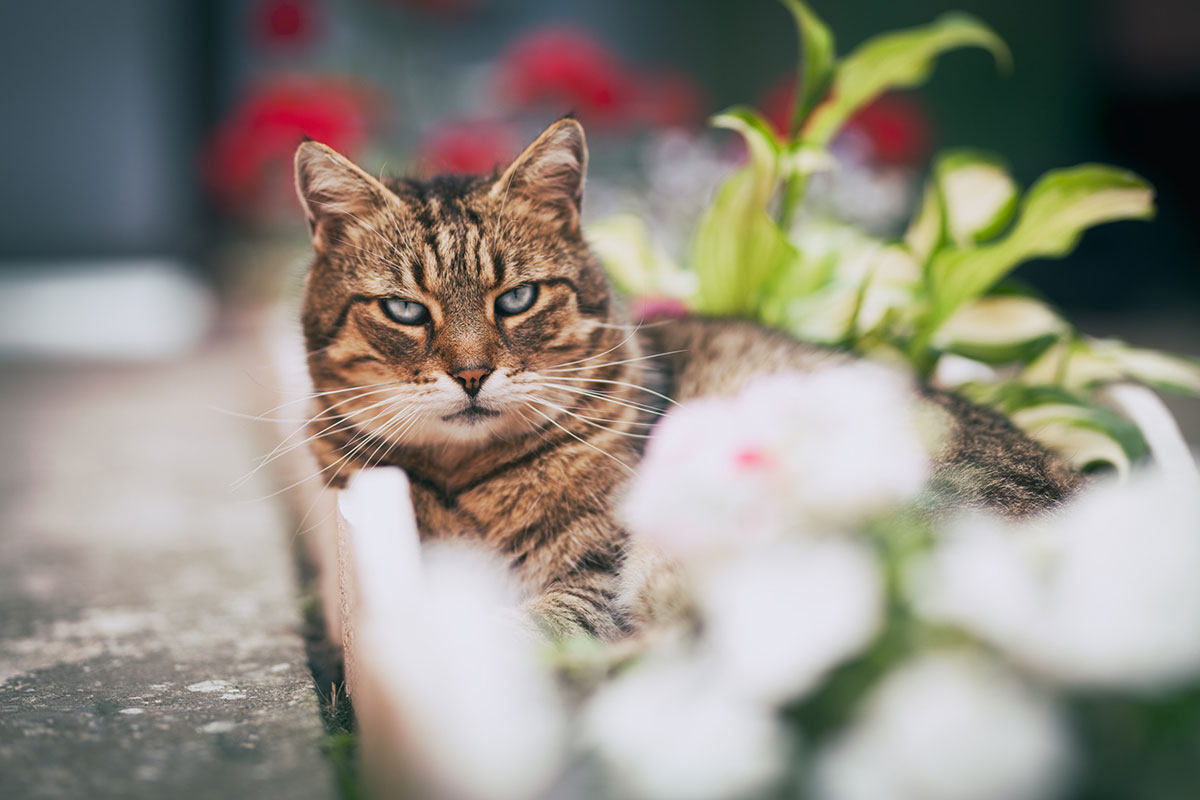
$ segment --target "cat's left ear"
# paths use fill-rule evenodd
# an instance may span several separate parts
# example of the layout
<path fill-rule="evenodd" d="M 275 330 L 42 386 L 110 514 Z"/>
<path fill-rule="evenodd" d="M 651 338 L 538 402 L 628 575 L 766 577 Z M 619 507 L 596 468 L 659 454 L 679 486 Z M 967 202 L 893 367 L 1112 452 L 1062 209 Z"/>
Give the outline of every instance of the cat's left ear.
<path fill-rule="evenodd" d="M 523 196 L 553 213 L 571 230 L 578 230 L 584 182 L 588 156 L 583 126 L 574 118 L 563 118 L 547 128 L 502 174 L 491 189 L 491 195 L 501 198 L 513 195 Z"/>
<path fill-rule="evenodd" d="M 308 140 L 300 145 L 295 156 L 295 179 L 297 192 L 304 208 L 310 233 L 315 250 L 319 253 L 324 253 L 336 245 L 339 239 L 339 231 L 362 219 L 378 208 L 389 206 L 400 209 L 399 199 L 378 180 L 333 149 L 319 142 Z"/>

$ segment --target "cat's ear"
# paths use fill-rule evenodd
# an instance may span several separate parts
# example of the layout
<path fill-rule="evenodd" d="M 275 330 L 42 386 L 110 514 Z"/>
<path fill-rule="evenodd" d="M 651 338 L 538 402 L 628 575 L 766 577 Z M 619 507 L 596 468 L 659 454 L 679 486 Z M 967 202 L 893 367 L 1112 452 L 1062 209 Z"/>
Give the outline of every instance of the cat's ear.
<path fill-rule="evenodd" d="M 304 209 L 314 248 L 319 253 L 325 253 L 336 241 L 335 232 L 362 218 L 382 206 L 399 206 L 398 198 L 379 181 L 330 147 L 308 139 L 300 145 L 295 156 L 295 177 L 296 189 Z"/>
<path fill-rule="evenodd" d="M 492 195 L 501 198 L 514 194 L 522 195 L 553 212 L 571 229 L 578 229 L 584 181 L 588 157 L 584 131 L 580 123 L 572 118 L 563 118 L 547 128 L 508 168 L 498 179 L 491 190 Z"/>

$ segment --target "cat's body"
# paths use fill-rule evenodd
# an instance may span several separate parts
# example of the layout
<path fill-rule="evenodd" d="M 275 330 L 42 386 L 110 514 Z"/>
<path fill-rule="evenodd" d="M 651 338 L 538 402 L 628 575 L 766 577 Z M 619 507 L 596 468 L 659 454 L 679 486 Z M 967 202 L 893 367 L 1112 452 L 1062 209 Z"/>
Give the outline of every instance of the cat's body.
<path fill-rule="evenodd" d="M 674 402 L 734 391 L 753 377 L 789 369 L 809 370 L 851 358 L 742 321 L 682 319 L 636 327 L 625 324 L 604 274 L 581 239 L 578 216 L 586 154 L 581 126 L 567 119 L 551 127 L 503 174 L 498 177 L 381 183 L 323 146 L 306 143 L 297 154 L 297 184 L 308 211 L 317 257 L 307 287 L 303 324 L 321 412 L 315 449 L 329 482 L 338 486 L 352 470 L 379 464 L 399 465 L 408 472 L 420 532 L 424 539 L 460 537 L 484 542 L 506 557 L 530 595 L 533 614 L 556 634 L 581 631 L 612 639 L 638 620 L 621 611 L 619 575 L 627 559 L 627 542 L 615 508 L 657 418 Z M 945 418 L 950 435 L 936 462 L 933 496 L 1013 514 L 1036 513 L 1067 497 L 1080 480 L 1062 461 L 1020 434 L 1002 418 L 943 393 L 916 389 L 928 410 Z"/>

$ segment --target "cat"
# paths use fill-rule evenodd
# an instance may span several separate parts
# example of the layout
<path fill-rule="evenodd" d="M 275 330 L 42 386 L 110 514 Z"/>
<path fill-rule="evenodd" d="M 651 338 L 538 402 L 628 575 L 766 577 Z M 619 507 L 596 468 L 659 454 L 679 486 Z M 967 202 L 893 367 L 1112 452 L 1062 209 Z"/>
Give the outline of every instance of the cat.
<path fill-rule="evenodd" d="M 489 176 L 441 176 L 427 180 L 377 179 L 322 143 L 304 141 L 295 155 L 296 180 L 315 254 L 306 282 L 301 318 L 318 405 L 314 449 L 328 485 L 338 487 L 354 469 L 393 464 L 407 471 L 421 539 L 460 537 L 481 540 L 504 556 L 530 597 L 529 612 L 552 637 L 579 633 L 617 639 L 655 616 L 624 597 L 620 574 L 630 552 L 614 507 L 659 417 L 673 401 L 734 391 L 753 377 L 783 370 L 809 370 L 852 358 L 746 321 L 688 318 L 643 327 L 629 326 L 604 271 L 587 247 L 579 222 L 588 152 L 581 123 L 566 117 L 547 128 L 508 168 Z M 932 486 L 937 508 L 978 505 L 1017 517 L 1044 511 L 1073 493 L 1082 479 L 1064 461 L 1018 432 L 1006 419 L 945 392 L 915 387 L 924 405 L 947 417 L 951 436 L 938 456 Z M 644 562 L 628 566 L 629 574 L 648 570 Z"/>

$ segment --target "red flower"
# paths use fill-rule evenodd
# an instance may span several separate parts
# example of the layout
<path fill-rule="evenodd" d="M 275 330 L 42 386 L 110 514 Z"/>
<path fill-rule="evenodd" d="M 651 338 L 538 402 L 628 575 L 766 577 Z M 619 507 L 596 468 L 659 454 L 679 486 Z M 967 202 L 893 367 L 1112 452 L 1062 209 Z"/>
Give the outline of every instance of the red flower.
<path fill-rule="evenodd" d="M 503 56 L 501 66 L 504 90 L 517 105 L 553 104 L 561 111 L 573 110 L 585 121 L 605 125 L 618 125 L 627 122 L 637 100 L 636 82 L 622 61 L 586 33 L 572 28 L 553 27 L 537 30 L 518 39 Z"/>
<path fill-rule="evenodd" d="M 313 35 L 314 10 L 309 0 L 262 0 L 256 10 L 258 33 L 261 39 L 271 44 L 300 44 L 308 41 Z"/>
<path fill-rule="evenodd" d="M 792 115 L 794 107 L 796 80 L 794 73 L 775 83 L 763 96 L 759 103 L 759 107 L 763 116 L 781 137 L 786 136 L 790 129 Z"/>
<path fill-rule="evenodd" d="M 362 86 L 338 79 L 315 77 L 285 77 L 266 83 L 247 94 L 213 132 L 203 154 L 204 178 L 218 201 L 236 214 L 250 214 L 270 204 L 280 186 L 290 187 L 292 160 L 296 147 L 305 136 L 351 155 L 363 145 L 368 132 L 373 97 Z"/>
<path fill-rule="evenodd" d="M 869 143 L 872 159 L 885 164 L 911 164 L 922 160 L 930 152 L 932 136 L 931 127 L 923 107 L 915 100 L 913 95 L 886 94 L 860 109 L 848 121 L 844 130 L 854 130 L 864 135 Z M 795 76 L 790 76 L 779 82 L 765 94 L 760 104 L 764 117 L 782 135 L 786 135 L 790 126 L 795 96 Z"/>
<path fill-rule="evenodd" d="M 887 164 L 913 164 L 925 158 L 931 149 L 932 132 L 930 124 L 922 106 L 913 99 L 911 95 L 889 94 L 880 97 L 857 112 L 848 123 L 848 128 L 863 132 L 871 143 L 873 156 L 877 161 Z"/>
<path fill-rule="evenodd" d="M 708 100 L 702 87 L 689 75 L 680 71 L 669 70 L 644 77 L 642 81 L 644 88 L 639 99 L 639 115 L 652 124 L 663 127 L 688 127 L 697 125 L 703 121 L 709 109 Z"/>
<path fill-rule="evenodd" d="M 518 154 L 520 145 L 518 137 L 511 126 L 498 122 L 476 121 L 461 121 L 442 125 L 427 135 L 420 148 L 420 163 L 427 174 L 446 172 L 470 174 L 489 173 L 497 166 L 506 164 Z"/>

